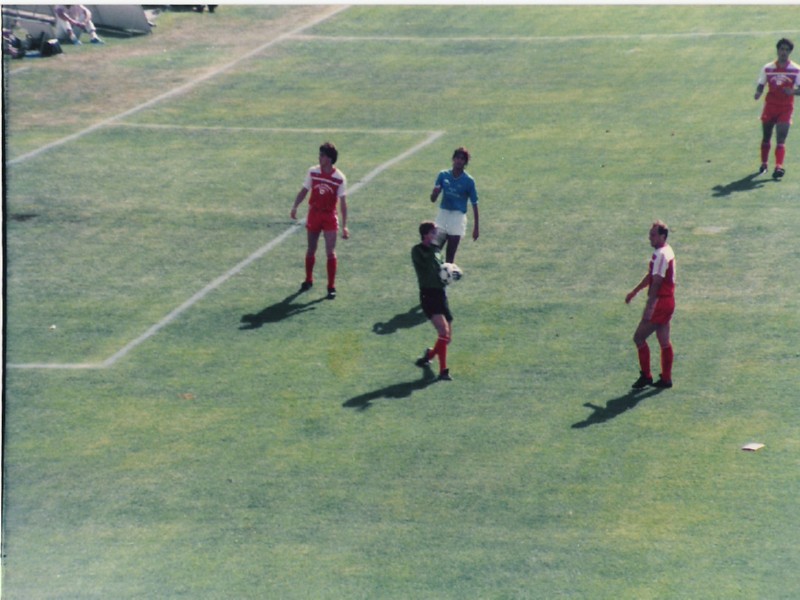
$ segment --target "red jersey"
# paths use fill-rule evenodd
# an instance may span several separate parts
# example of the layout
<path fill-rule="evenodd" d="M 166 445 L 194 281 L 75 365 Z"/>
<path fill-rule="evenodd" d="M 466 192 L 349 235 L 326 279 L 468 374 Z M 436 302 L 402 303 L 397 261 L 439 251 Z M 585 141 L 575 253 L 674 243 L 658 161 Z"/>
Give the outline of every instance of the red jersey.
<path fill-rule="evenodd" d="M 794 93 L 788 95 L 784 90 L 785 87 L 793 91 L 800 86 L 800 66 L 790 60 L 787 65 L 783 66 L 778 65 L 777 60 L 765 65 L 762 69 L 758 81 L 758 85 L 767 86 L 768 90 L 765 100 L 767 105 L 786 107 L 792 107 L 794 103 Z"/>
<path fill-rule="evenodd" d="M 334 167 L 332 172 L 328 174 L 323 173 L 319 165 L 309 168 L 303 186 L 304 188 L 311 191 L 311 195 L 309 199 L 309 205 L 311 209 L 315 210 L 335 213 L 337 205 L 338 199 L 346 195 L 346 176 Z"/>
<path fill-rule="evenodd" d="M 676 266 L 675 256 L 674 252 L 668 243 L 663 246 L 655 250 L 649 264 L 650 285 L 655 275 L 661 276 L 663 281 L 658 293 L 658 298 L 667 297 L 674 297 Z"/>

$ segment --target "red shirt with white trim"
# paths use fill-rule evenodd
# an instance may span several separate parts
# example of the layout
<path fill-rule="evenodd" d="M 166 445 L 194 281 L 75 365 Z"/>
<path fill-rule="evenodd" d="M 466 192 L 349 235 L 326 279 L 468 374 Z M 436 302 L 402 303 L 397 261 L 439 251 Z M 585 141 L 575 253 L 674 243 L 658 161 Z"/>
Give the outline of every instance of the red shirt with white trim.
<path fill-rule="evenodd" d="M 765 99 L 767 105 L 786 107 L 791 107 L 794 103 L 794 94 L 787 94 L 783 88 L 788 88 L 793 91 L 800 86 L 800 66 L 790 60 L 786 66 L 779 66 L 776 60 L 765 65 L 762 69 L 757 84 L 769 88 Z"/>
<path fill-rule="evenodd" d="M 344 174 L 334 167 L 333 171 L 328 174 L 323 173 L 319 165 L 316 165 L 308 170 L 303 186 L 306 189 L 312 191 L 309 200 L 310 209 L 328 212 L 335 212 L 336 210 L 338 199 L 346 195 L 346 178 Z"/>
<path fill-rule="evenodd" d="M 663 281 L 658 293 L 658 297 L 674 297 L 676 269 L 676 263 L 674 251 L 668 243 L 663 246 L 655 250 L 649 264 L 650 285 L 655 275 L 661 276 Z"/>

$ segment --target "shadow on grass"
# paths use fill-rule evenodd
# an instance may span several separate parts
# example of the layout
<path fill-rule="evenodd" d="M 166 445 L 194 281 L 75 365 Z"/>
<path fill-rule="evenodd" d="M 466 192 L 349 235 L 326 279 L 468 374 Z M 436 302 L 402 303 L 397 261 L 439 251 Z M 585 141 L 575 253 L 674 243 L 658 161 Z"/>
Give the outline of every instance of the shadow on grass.
<path fill-rule="evenodd" d="M 373 391 L 352 398 L 343 403 L 343 407 L 350 408 L 355 408 L 359 410 L 365 410 L 371 406 L 373 401 L 381 398 L 394 399 L 406 398 L 411 396 L 413 392 L 421 390 L 434 383 L 437 382 L 437 377 L 429 367 L 425 367 L 423 370 L 422 378 L 414 381 L 404 382 L 395 384 Z"/>
<path fill-rule="evenodd" d="M 386 322 L 378 322 L 373 325 L 373 332 L 380 335 L 392 334 L 401 329 L 409 329 L 426 322 L 427 318 L 424 314 L 420 305 L 416 305 L 407 312 L 396 315 Z"/>
<path fill-rule="evenodd" d="M 589 402 L 582 405 L 596 411 L 583 421 L 575 423 L 570 427 L 577 429 L 606 422 L 633 408 L 642 401 L 658 394 L 665 390 L 658 388 L 648 388 L 650 389 L 632 390 L 623 396 L 608 401 L 604 407 L 595 405 Z"/>
<path fill-rule="evenodd" d="M 750 191 L 761 188 L 767 183 L 775 180 L 771 179 L 756 179 L 760 175 L 757 173 L 753 173 L 739 180 L 730 183 L 726 185 L 718 185 L 712 188 L 714 197 L 723 197 L 728 196 L 735 192 L 739 192 Z"/>
<path fill-rule="evenodd" d="M 285 319 L 298 314 L 315 309 L 315 304 L 325 301 L 324 297 L 319 298 L 306 303 L 294 303 L 294 301 L 303 291 L 298 291 L 288 296 L 282 301 L 265 308 L 257 314 L 246 314 L 241 317 L 241 323 L 240 330 L 249 330 L 259 328 L 265 324 L 278 322 Z"/>

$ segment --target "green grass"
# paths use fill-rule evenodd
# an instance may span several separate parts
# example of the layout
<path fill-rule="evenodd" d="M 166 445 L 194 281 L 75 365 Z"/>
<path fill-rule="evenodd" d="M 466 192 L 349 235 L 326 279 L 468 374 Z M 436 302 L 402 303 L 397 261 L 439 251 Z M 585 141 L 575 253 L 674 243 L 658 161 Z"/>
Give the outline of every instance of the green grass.
<path fill-rule="evenodd" d="M 317 287 L 299 297 L 305 242 L 301 230 L 231 277 L 106 369 L 5 369 L 3 598 L 56 598 L 796 598 L 800 587 L 797 385 L 800 280 L 796 278 L 800 144 L 790 133 L 785 180 L 748 180 L 758 162 L 760 104 L 751 100 L 759 67 L 772 57 L 781 24 L 800 23 L 798 7 L 355 6 L 185 91 L 29 159 L 6 164 L 6 363 L 102 363 L 211 282 L 290 228 L 290 205 L 323 139 L 335 140 L 351 187 L 437 130 L 442 136 L 360 186 L 349 198 L 351 239 L 339 242 L 339 298 L 322 302 L 324 259 L 318 254 Z M 216 14 L 166 13 L 152 36 L 69 49 L 58 59 L 6 63 L 7 161 L 114 116 L 225 64 L 319 14 L 319 7 L 224 6 Z M 449 291 L 455 330 L 448 357 L 455 382 L 432 384 L 412 363 L 435 333 L 419 314 L 410 252 L 418 222 L 436 214 L 427 198 L 437 173 L 460 144 L 468 145 L 481 199 L 481 239 L 463 241 L 457 259 L 467 276 Z M 630 395 L 638 367 L 631 338 L 643 304 L 622 301 L 647 268 L 647 229 L 654 218 L 667 220 L 678 259 L 678 307 L 673 326 L 675 389 Z M 756 454 L 739 450 L 750 440 L 767 444 Z M 51 77 L 62 86 L 58 103 L 48 91 Z"/>

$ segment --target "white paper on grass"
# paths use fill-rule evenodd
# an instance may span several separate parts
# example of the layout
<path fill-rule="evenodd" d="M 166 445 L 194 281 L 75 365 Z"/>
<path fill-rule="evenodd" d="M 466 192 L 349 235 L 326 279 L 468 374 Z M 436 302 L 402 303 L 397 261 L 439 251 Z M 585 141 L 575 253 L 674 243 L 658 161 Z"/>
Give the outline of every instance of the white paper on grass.
<path fill-rule="evenodd" d="M 756 451 L 764 447 L 765 445 L 761 443 L 752 442 L 747 444 L 742 447 L 742 450 L 749 451 Z"/>

